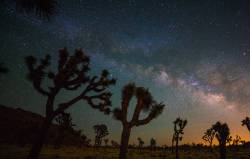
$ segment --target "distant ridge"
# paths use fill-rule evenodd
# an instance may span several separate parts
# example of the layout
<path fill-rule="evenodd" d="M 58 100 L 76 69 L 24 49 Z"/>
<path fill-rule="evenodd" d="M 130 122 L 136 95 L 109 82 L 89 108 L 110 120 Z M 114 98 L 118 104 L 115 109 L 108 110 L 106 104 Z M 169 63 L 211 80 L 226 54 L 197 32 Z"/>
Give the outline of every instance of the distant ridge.
<path fill-rule="evenodd" d="M 33 143 L 34 140 L 39 132 L 39 130 L 40 126 L 45 118 L 41 115 L 28 111 L 24 110 L 20 108 L 13 108 L 0 105 L 0 144 L 14 144 L 23 145 L 23 146 L 27 144 Z M 74 131 L 68 132 L 67 131 L 66 135 L 63 140 L 63 144 L 70 145 L 81 145 L 82 140 L 80 131 L 72 130 Z M 46 139 L 45 143 L 48 144 L 53 144 L 59 132 L 59 126 L 55 124 L 52 124 L 52 125 Z"/>

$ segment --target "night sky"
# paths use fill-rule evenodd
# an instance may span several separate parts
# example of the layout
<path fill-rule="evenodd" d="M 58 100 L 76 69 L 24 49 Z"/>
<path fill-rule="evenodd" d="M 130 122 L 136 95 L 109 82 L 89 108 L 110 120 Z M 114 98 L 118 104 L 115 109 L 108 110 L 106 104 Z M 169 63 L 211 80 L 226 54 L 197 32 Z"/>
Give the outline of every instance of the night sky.
<path fill-rule="evenodd" d="M 55 63 L 59 48 L 67 47 L 72 54 L 76 48 L 82 48 L 91 58 L 92 74 L 99 74 L 102 69 L 107 69 L 111 72 L 111 76 L 118 79 L 117 84 L 111 89 L 114 94 L 112 98 L 113 107 L 120 107 L 121 91 L 122 87 L 129 82 L 134 82 L 138 85 L 149 88 L 155 100 L 164 102 L 167 106 L 163 113 L 149 124 L 132 130 L 130 143 L 137 143 L 136 138 L 141 137 L 148 144 L 151 137 L 155 137 L 158 144 L 170 144 L 173 131 L 173 122 L 177 116 L 188 119 L 187 125 L 182 143 L 202 142 L 201 138 L 204 131 L 217 121 L 227 122 L 233 137 L 237 134 L 246 140 L 250 140 L 249 133 L 246 128 L 241 126 L 241 120 L 250 114 L 250 0 L 211 0 L 205 1 L 175 0 L 69 0 L 60 0 L 57 7 L 57 13 L 50 21 L 42 20 L 35 15 L 18 13 L 13 6 L 1 7 L 0 19 L 0 60 L 11 70 L 8 74 L 0 77 L 0 98 L 1 104 L 12 107 L 18 107 L 41 114 L 45 113 L 44 105 L 47 99 L 34 90 L 29 82 L 25 78 L 27 71 L 23 58 L 28 55 L 33 55 L 37 57 L 42 57 L 47 53 L 51 54 Z M 106 116 L 82 102 L 80 102 L 69 110 L 78 129 L 82 129 L 85 134 L 93 139 L 94 134 L 93 125 L 103 123 L 107 125 L 110 131 L 109 139 L 120 141 L 121 127 L 120 122 L 113 120 L 112 116 Z M 75 94 L 64 92 L 58 97 L 58 101 L 64 101 Z"/>

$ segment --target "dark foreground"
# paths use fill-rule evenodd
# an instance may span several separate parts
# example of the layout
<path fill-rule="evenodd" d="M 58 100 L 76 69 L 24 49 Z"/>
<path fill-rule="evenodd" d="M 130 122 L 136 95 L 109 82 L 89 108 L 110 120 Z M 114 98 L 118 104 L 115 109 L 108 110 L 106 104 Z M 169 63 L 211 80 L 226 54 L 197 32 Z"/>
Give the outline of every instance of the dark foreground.
<path fill-rule="evenodd" d="M 43 148 L 40 159 L 114 159 L 118 158 L 118 149 L 114 148 L 89 148 L 67 147 L 63 147 L 59 149 L 55 149 L 49 146 Z M 157 150 L 155 151 L 151 151 L 147 149 L 142 150 L 134 149 L 130 149 L 128 153 L 128 159 L 173 159 L 176 157 L 168 151 Z M 30 148 L 28 147 L 21 147 L 10 145 L 0 145 L 0 159 L 25 159 Z M 215 148 L 213 153 L 209 152 L 206 150 L 197 150 L 193 149 L 186 152 L 180 152 L 180 158 L 183 159 L 219 159 L 219 155 Z M 237 151 L 230 149 L 228 150 L 227 157 L 229 159 L 250 159 L 250 150 L 247 148 L 241 148 Z"/>

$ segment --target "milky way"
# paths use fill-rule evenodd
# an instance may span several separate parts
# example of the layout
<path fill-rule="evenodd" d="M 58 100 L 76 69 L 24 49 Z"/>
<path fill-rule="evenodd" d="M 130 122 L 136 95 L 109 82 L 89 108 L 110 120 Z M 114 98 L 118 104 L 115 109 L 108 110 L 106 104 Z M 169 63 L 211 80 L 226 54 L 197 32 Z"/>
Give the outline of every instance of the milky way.
<path fill-rule="evenodd" d="M 132 144 L 139 135 L 147 141 L 151 137 L 156 137 L 160 144 L 169 144 L 172 131 L 172 122 L 176 117 L 180 116 L 189 120 L 183 142 L 200 142 L 203 131 L 217 121 L 227 122 L 233 135 L 238 134 L 249 139 L 247 132 L 240 124 L 241 119 L 250 114 L 250 16 L 250 3 L 246 0 L 230 2 L 221 0 L 207 1 L 190 1 L 150 0 L 146 2 L 142 0 L 116 1 L 108 0 L 99 1 L 95 0 L 82 0 L 68 1 L 60 1 L 57 7 L 57 14 L 49 22 L 42 20 L 35 16 L 17 13 L 13 6 L 1 7 L 1 14 L 0 61 L 3 61 L 10 70 L 9 74 L 1 77 L 0 87 L 2 91 L 0 98 L 2 104 L 13 107 L 21 107 L 44 115 L 44 107 L 45 99 L 35 92 L 30 84 L 25 78 L 26 69 L 23 61 L 23 57 L 30 54 L 41 57 L 46 53 L 50 53 L 55 59 L 58 49 L 67 46 L 72 53 L 75 48 L 81 47 L 91 58 L 92 73 L 98 73 L 105 68 L 110 70 L 112 76 L 118 79 L 118 83 L 112 90 L 114 94 L 113 101 L 113 107 L 120 106 L 120 91 L 123 85 L 132 81 L 142 86 L 149 88 L 155 98 L 165 103 L 167 107 L 163 114 L 147 126 L 136 128 L 132 135 L 131 142 Z M 74 108 L 70 111 L 79 129 L 83 129 L 86 134 L 93 137 L 92 125 L 99 123 L 105 123 L 109 126 L 111 133 L 110 137 L 119 140 L 121 126 L 111 118 L 78 103 Z M 58 100 L 62 100 L 68 97 L 68 94 L 62 94 Z M 96 120 L 95 115 L 101 116 Z"/>

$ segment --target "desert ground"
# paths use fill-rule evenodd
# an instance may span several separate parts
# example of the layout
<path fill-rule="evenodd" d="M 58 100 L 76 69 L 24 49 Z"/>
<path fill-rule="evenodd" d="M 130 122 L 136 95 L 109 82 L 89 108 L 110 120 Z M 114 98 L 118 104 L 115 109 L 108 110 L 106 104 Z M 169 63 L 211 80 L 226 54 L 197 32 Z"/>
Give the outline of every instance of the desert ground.
<path fill-rule="evenodd" d="M 76 147 L 71 147 L 69 146 L 58 149 L 54 149 L 53 147 L 49 146 L 45 146 L 42 150 L 40 157 L 40 159 L 118 159 L 118 152 L 119 152 L 118 148 L 112 148 L 108 147 L 108 148 L 103 147 L 99 148 L 87 147 L 82 148 Z M 148 149 L 138 150 L 140 149 L 129 149 L 128 154 L 128 159 L 174 159 L 176 154 L 172 154 L 169 150 L 156 150 L 152 151 Z M 0 159 L 25 159 L 30 148 L 31 147 L 21 147 L 10 145 L 0 145 Z M 210 152 L 206 149 L 200 150 L 190 149 L 185 152 L 180 149 L 180 159 L 219 159 L 219 154 L 217 149 L 214 149 L 213 152 Z M 250 152 L 248 148 L 241 147 L 238 152 L 233 149 L 228 149 L 227 158 L 230 159 L 250 159 Z"/>

